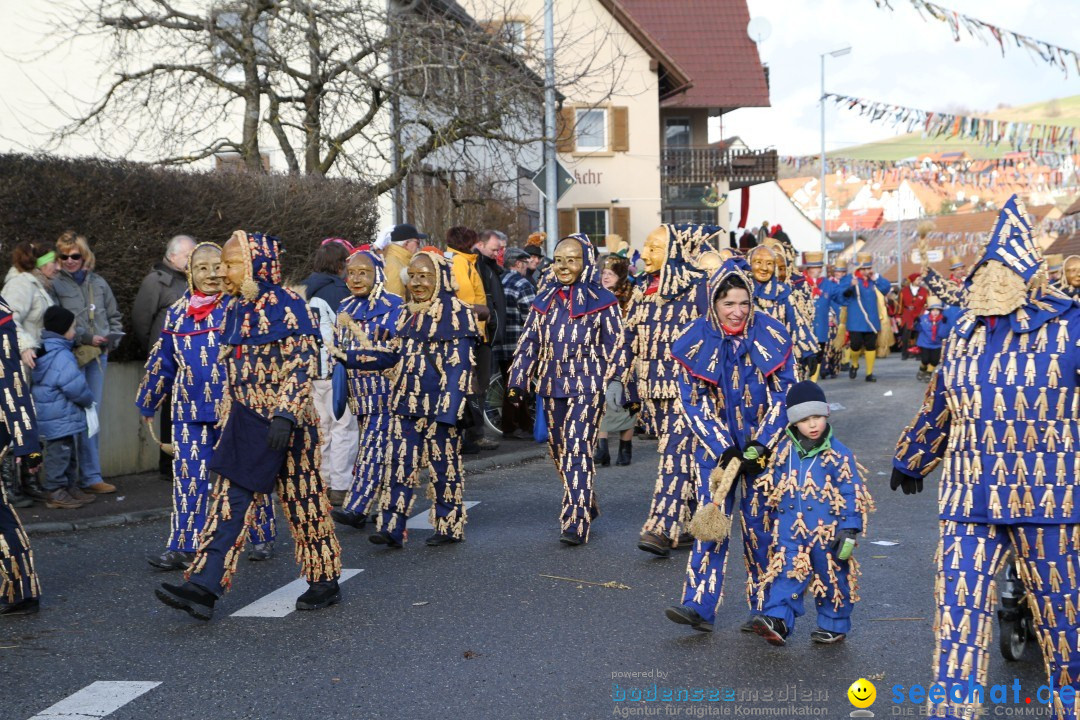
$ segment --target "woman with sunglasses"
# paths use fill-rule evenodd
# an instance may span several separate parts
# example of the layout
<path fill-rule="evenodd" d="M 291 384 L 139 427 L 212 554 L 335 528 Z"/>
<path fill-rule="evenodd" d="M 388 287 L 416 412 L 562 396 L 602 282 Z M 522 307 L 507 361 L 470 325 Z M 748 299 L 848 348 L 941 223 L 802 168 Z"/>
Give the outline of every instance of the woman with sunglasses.
<path fill-rule="evenodd" d="M 73 313 L 76 318 L 75 354 L 93 394 L 96 405 L 101 408 L 104 388 L 104 378 L 109 350 L 113 348 L 122 334 L 122 318 L 112 291 L 105 279 L 94 272 L 95 258 L 85 238 L 69 230 L 62 234 L 56 242 L 57 259 L 60 264 L 60 271 L 53 280 L 53 292 L 61 306 Z M 116 487 L 102 480 L 99 455 L 98 434 L 89 438 L 85 432 L 79 439 L 79 484 L 85 492 L 103 494 L 115 492 Z"/>

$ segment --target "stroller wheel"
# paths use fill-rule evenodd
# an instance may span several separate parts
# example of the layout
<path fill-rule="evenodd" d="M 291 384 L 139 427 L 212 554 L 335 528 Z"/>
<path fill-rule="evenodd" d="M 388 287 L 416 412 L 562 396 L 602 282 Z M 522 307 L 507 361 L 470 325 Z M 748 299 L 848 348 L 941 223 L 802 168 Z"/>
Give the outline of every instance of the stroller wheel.
<path fill-rule="evenodd" d="M 1017 661 L 1022 658 L 1029 634 L 1033 630 L 1029 626 L 1031 621 L 1026 617 L 1021 616 L 1010 619 L 1001 618 L 999 624 L 999 644 L 1002 655 L 1009 661 Z"/>

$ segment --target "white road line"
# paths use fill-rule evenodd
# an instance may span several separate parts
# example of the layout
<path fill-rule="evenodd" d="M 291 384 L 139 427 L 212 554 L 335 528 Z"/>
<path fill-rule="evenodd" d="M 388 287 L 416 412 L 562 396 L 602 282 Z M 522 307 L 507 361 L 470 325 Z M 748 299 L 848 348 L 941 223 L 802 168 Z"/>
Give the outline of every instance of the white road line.
<path fill-rule="evenodd" d="M 296 600 L 309 587 L 306 579 L 300 578 L 240 609 L 233 613 L 230 617 L 285 617 L 296 610 L 295 606 Z M 342 569 L 339 582 L 344 582 L 362 572 L 362 569 Z"/>
<path fill-rule="evenodd" d="M 34 716 L 29 720 L 95 720 L 105 717 L 162 683 L 153 681 L 96 681 Z"/>
<path fill-rule="evenodd" d="M 429 523 L 428 518 L 429 511 L 425 511 L 411 518 L 407 521 L 406 528 L 411 530 L 430 529 L 434 527 Z M 479 501 L 465 501 L 463 505 L 466 511 L 479 504 Z"/>

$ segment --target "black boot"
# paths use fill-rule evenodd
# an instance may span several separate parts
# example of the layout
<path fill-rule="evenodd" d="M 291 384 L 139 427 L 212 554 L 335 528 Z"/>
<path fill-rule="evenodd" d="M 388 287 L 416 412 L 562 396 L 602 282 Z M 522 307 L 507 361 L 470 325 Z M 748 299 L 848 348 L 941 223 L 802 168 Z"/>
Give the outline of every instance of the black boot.
<path fill-rule="evenodd" d="M 598 445 L 594 454 L 594 460 L 597 465 L 604 467 L 610 466 L 611 460 L 607 438 L 602 438 L 598 440 Z"/>
<path fill-rule="evenodd" d="M 338 581 L 334 580 L 309 583 L 309 589 L 302 594 L 296 601 L 296 610 L 316 610 L 328 607 L 341 601 L 342 597 Z"/>
<path fill-rule="evenodd" d="M 331 510 L 331 516 L 335 522 L 356 528 L 361 529 L 366 525 L 367 519 L 364 515 L 357 513 L 335 508 Z"/>
<path fill-rule="evenodd" d="M 180 586 L 164 583 L 155 591 L 156 597 L 168 606 L 185 611 L 191 616 L 201 620 L 207 621 L 211 619 L 216 598 L 212 593 L 190 582 L 186 582 Z"/>
<path fill-rule="evenodd" d="M 620 440 L 618 456 L 616 461 L 616 465 L 621 466 L 627 466 L 631 464 L 632 448 L 632 441 L 628 440 Z"/>
<path fill-rule="evenodd" d="M 45 500 L 49 494 L 40 484 L 38 476 L 27 473 L 23 473 L 22 484 L 24 494 L 34 499 Z"/>
<path fill-rule="evenodd" d="M 22 486 L 13 457 L 8 456 L 0 465 L 0 475 L 9 505 L 15 508 L 20 509 L 33 506 L 34 500 L 23 492 Z"/>

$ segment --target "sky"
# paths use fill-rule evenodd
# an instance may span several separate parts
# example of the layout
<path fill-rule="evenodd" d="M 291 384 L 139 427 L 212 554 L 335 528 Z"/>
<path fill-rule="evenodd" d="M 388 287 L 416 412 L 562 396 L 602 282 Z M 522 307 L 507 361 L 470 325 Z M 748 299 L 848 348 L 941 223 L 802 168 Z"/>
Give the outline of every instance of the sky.
<path fill-rule="evenodd" d="M 776 147 L 783 156 L 820 153 L 820 54 L 848 46 L 853 49 L 847 56 L 826 58 L 826 91 L 935 111 L 994 110 L 1003 104 L 1013 106 L 1080 94 L 1080 77 L 1074 69 L 1068 76 L 1039 59 L 1032 60 L 1023 48 L 1007 48 L 1004 58 L 996 43 L 991 47 L 961 31 L 961 41 L 955 42 L 947 24 L 920 16 L 909 0 L 890 0 L 894 10 L 878 9 L 874 0 L 747 0 L 751 18 L 765 18 L 772 31 L 759 45 L 761 60 L 770 66 L 771 108 L 739 109 L 722 117 L 722 137 L 738 135 L 753 148 Z M 1005 29 L 1080 52 L 1080 0 L 935 0 L 938 4 Z M 870 122 L 830 101 L 826 106 L 826 148 L 832 151 L 901 134 L 889 124 Z"/>

